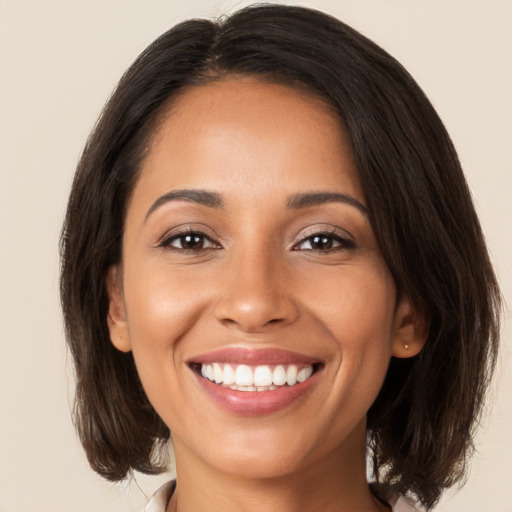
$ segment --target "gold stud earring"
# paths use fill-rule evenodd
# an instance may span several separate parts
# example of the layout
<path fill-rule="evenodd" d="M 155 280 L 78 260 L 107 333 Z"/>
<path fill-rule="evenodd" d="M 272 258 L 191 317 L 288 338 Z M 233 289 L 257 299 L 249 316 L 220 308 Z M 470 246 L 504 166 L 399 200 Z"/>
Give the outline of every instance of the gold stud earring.
<path fill-rule="evenodd" d="M 404 343 L 404 349 L 407 350 L 409 349 L 409 344 L 408 343 Z"/>

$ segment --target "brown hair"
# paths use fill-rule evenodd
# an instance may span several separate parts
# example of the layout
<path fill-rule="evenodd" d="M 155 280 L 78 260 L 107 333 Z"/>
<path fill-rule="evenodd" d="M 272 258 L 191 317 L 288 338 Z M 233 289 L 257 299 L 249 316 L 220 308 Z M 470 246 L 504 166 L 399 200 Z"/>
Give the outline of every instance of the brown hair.
<path fill-rule="evenodd" d="M 462 478 L 466 459 L 471 450 L 473 432 L 495 361 L 498 341 L 500 295 L 480 227 L 458 159 L 445 128 L 422 91 L 400 64 L 375 44 L 341 22 L 325 14 L 305 8 L 277 5 L 248 7 L 219 22 L 192 20 L 179 24 L 152 43 L 126 72 L 105 108 L 85 148 L 74 179 L 61 239 L 61 294 L 67 339 L 76 367 L 75 423 L 92 468 L 109 480 L 120 480 L 133 470 L 156 474 L 164 468 L 169 429 L 155 413 L 141 386 L 131 353 L 118 352 L 110 342 L 106 321 L 108 304 L 105 282 L 108 267 L 121 261 L 121 245 L 125 210 L 159 113 L 183 87 L 237 73 L 308 88 L 328 102 L 339 114 L 348 130 L 375 235 L 400 293 L 406 294 L 430 319 L 430 335 L 420 355 L 410 359 L 392 359 L 383 388 L 367 415 L 375 476 L 404 494 L 413 494 L 428 508 L 435 504 L 443 490 Z"/>

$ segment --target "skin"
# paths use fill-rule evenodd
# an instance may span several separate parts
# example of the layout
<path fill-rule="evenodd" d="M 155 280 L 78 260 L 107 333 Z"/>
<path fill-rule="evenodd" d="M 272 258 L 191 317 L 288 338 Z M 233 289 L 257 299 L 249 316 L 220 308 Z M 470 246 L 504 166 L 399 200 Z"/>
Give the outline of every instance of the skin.
<path fill-rule="evenodd" d="M 251 78 L 236 77 L 184 90 L 159 122 L 128 207 L 124 232 L 122 265 L 111 268 L 108 280 L 110 303 L 108 320 L 112 342 L 121 351 L 132 351 L 143 386 L 154 408 L 171 429 L 177 469 L 178 487 L 167 509 L 183 512 L 220 511 L 372 511 L 389 509 L 374 498 L 367 487 L 365 461 L 366 413 L 380 390 L 391 356 L 408 357 L 417 354 L 425 341 L 425 325 L 405 297 L 398 298 L 393 280 L 382 256 L 364 208 L 366 202 L 357 175 L 352 153 L 342 123 L 320 99 L 282 85 L 264 83 Z M 187 362 L 199 355 L 226 347 L 279 348 L 294 351 L 324 362 L 310 391 L 290 406 L 273 413 L 247 417 L 230 413 L 217 406 L 202 389 Z M 167 193 L 185 189 L 205 190 L 221 195 L 223 208 L 208 206 L 189 200 L 157 200 Z M 288 200 L 295 195 L 321 191 L 342 194 L 358 202 L 334 201 L 291 209 Z M 193 248 L 184 249 L 182 228 L 202 233 Z M 312 236 L 324 233 L 327 244 L 314 246 Z"/>

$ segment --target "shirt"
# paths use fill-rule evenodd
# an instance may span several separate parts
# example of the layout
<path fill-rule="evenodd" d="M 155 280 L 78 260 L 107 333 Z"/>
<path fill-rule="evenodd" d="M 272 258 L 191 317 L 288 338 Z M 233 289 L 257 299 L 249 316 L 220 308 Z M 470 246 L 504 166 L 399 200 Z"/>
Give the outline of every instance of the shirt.
<path fill-rule="evenodd" d="M 175 488 L 175 481 L 173 480 L 160 487 L 150 499 L 146 507 L 143 512 L 164 512 Z M 397 495 L 390 492 L 384 492 L 380 497 L 384 500 L 391 506 L 392 512 L 420 512 L 420 509 L 416 508 L 411 501 L 402 496 Z"/>

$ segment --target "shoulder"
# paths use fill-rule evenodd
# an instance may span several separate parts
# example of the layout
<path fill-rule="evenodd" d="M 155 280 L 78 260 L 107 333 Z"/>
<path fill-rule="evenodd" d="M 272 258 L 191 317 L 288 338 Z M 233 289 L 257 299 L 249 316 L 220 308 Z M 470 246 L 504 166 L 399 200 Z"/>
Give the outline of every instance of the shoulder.
<path fill-rule="evenodd" d="M 392 508 L 392 512 L 422 512 L 423 509 L 421 509 L 406 498 L 401 496 L 394 500 L 396 501 L 390 500 L 389 502 Z"/>
<path fill-rule="evenodd" d="M 396 493 L 389 487 L 381 484 L 371 483 L 370 487 L 373 493 L 381 500 L 389 504 L 393 512 L 422 512 L 425 510 L 407 498 Z"/>
<path fill-rule="evenodd" d="M 171 480 L 158 489 L 153 495 L 150 499 L 148 503 L 142 512 L 164 512 L 171 497 L 175 487 L 175 481 Z"/>

